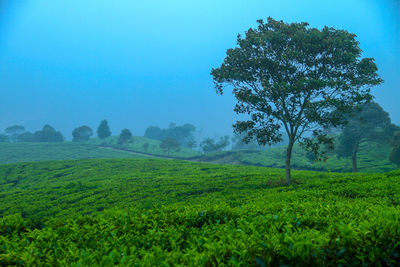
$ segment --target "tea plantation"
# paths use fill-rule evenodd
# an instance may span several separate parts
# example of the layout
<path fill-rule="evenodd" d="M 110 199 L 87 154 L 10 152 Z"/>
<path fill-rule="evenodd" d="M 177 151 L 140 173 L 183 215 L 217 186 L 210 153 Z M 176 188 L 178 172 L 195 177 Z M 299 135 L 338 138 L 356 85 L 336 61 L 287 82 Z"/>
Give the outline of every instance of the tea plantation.
<path fill-rule="evenodd" d="M 215 266 L 219 265 L 238 266 L 322 266 L 355 266 L 370 265 L 397 266 L 400 261 L 400 170 L 379 174 L 344 174 L 324 172 L 296 171 L 292 174 L 296 182 L 290 186 L 283 186 L 284 170 L 259 167 L 221 165 L 173 160 L 147 159 L 89 159 L 91 160 L 21 163 L 0 165 L 0 265 L 55 266 L 91 266 L 95 265 L 162 266 L 182 265 L 197 266 Z"/>

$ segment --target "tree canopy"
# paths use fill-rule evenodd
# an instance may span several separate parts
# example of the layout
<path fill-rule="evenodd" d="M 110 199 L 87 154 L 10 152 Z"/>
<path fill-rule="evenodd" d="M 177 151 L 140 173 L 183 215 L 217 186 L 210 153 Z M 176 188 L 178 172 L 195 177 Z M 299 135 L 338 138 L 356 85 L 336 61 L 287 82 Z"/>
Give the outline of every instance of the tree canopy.
<path fill-rule="evenodd" d="M 211 71 L 217 93 L 222 95 L 227 85 L 232 88 L 237 102 L 233 111 L 239 114 L 247 114 L 249 119 L 238 121 L 233 125 L 235 132 L 247 132 L 245 142 L 255 138 L 261 145 L 278 143 L 282 140 L 281 127 L 286 133 L 289 140 L 286 156 L 286 180 L 290 184 L 291 157 L 293 145 L 296 141 L 302 142 L 306 148 L 317 152 L 320 144 L 327 144 L 332 143 L 332 139 L 327 136 L 323 129 L 343 125 L 346 120 L 346 115 L 352 112 L 356 106 L 371 100 L 370 88 L 382 82 L 377 73 L 377 68 L 373 58 L 361 58 L 361 50 L 355 35 L 343 30 L 339 30 L 329 27 L 325 27 L 321 30 L 309 27 L 309 23 L 285 23 L 281 21 L 277 21 L 269 17 L 266 23 L 262 20 L 258 20 L 258 28 L 250 28 L 243 37 L 239 34 L 237 38 L 237 47 L 228 49 L 224 60 L 221 66 Z M 304 137 L 307 132 L 311 133 L 313 137 Z"/>
<path fill-rule="evenodd" d="M 160 143 L 159 147 L 169 155 L 171 151 L 178 151 L 180 150 L 180 146 L 178 142 L 172 137 L 167 137 Z"/>
<path fill-rule="evenodd" d="M 229 138 L 229 136 L 222 136 L 224 137 L 220 137 L 218 141 L 217 141 L 212 138 L 207 138 L 203 140 L 200 144 L 200 146 L 202 149 L 204 153 L 208 153 L 213 152 L 220 151 L 227 147 L 230 143 Z"/>
<path fill-rule="evenodd" d="M 169 127 L 165 129 L 161 129 L 160 127 L 155 126 L 151 126 L 147 128 L 145 132 L 144 137 L 148 138 L 162 141 L 168 137 L 172 137 L 174 139 L 182 146 L 192 148 L 195 146 L 195 142 L 193 134 L 197 128 L 191 124 L 187 123 L 181 126 L 178 126 L 174 123 L 170 123 Z"/>
<path fill-rule="evenodd" d="M 30 140 L 32 140 L 36 142 L 63 142 L 64 138 L 61 132 L 60 131 L 56 131 L 53 127 L 47 124 L 43 126 L 42 130 L 34 132 L 33 136 L 32 136 L 28 134 L 22 137 L 25 138 L 33 138 Z"/>
<path fill-rule="evenodd" d="M 93 130 L 88 126 L 83 125 L 74 129 L 72 133 L 74 143 L 75 142 L 79 142 L 88 141 L 93 134 Z"/>
<path fill-rule="evenodd" d="M 118 142 L 120 144 L 124 144 L 130 141 L 132 137 L 132 134 L 130 130 L 128 129 L 123 129 L 120 134 Z"/>
<path fill-rule="evenodd" d="M 400 167 L 400 131 L 398 131 L 394 134 L 392 142 L 392 149 L 391 153 L 389 157 L 389 160 L 395 164 Z"/>
<path fill-rule="evenodd" d="M 357 172 L 357 153 L 359 150 L 359 146 L 361 142 L 366 140 L 374 142 L 385 142 L 389 143 L 396 128 L 391 122 L 389 114 L 383 110 L 381 106 L 375 102 L 360 105 L 360 110 L 348 118 L 348 124 L 344 127 L 339 139 L 339 143 L 337 149 L 338 156 L 343 157 L 352 157 L 352 166 L 353 172 Z"/>
<path fill-rule="evenodd" d="M 104 139 L 112 135 L 111 134 L 111 133 L 107 120 L 105 120 L 105 119 L 101 121 L 97 129 L 97 135 L 100 139 Z"/>

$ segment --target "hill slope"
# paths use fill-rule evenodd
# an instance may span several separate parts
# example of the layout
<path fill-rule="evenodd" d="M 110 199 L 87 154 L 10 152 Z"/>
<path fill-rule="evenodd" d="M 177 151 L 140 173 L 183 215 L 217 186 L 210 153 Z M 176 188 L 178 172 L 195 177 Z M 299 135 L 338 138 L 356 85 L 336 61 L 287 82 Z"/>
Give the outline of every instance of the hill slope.
<path fill-rule="evenodd" d="M 281 146 L 262 151 L 229 151 L 212 153 L 194 158 L 192 159 L 198 161 L 231 164 L 239 164 L 281 168 L 285 168 L 285 163 L 286 147 Z M 388 159 L 391 149 L 389 145 L 383 145 L 369 142 L 365 142 L 360 145 L 360 150 L 357 156 L 358 162 L 358 171 L 367 173 L 386 172 L 396 169 L 395 165 L 391 163 Z M 352 172 L 351 160 L 348 158 L 339 158 L 334 155 L 329 155 L 327 162 L 313 162 L 307 159 L 305 151 L 297 144 L 294 147 L 292 157 L 292 167 L 295 169 L 310 170 L 339 172 Z"/>
<path fill-rule="evenodd" d="M 91 144 L 67 142 L 61 143 L 0 143 L 0 164 L 6 163 L 38 161 L 59 160 L 81 159 L 100 158 L 132 158 L 147 157 L 149 156 L 130 153 L 131 152 L 113 150 Z"/>
<path fill-rule="evenodd" d="M 172 160 L 147 159 L 99 160 L 92 160 L 25 163 L 0 165 L 0 214 L 4 216 L 0 221 L 0 262 L 5 265 L 17 264 L 34 265 L 111 265 L 116 264 L 150 266 L 163 264 L 174 265 L 178 264 L 202 266 L 219 265 L 337 265 L 394 265 L 400 261 L 400 223 L 400 171 L 383 174 L 341 174 L 304 171 L 294 171 L 293 175 L 297 183 L 291 186 L 281 186 L 280 179 L 284 177 L 284 170 L 258 167 L 207 164 Z"/>

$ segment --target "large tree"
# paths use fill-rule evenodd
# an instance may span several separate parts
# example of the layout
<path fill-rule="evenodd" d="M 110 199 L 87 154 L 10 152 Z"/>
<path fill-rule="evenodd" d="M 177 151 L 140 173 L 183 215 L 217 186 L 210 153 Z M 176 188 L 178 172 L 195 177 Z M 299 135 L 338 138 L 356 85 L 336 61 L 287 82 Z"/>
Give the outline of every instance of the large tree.
<path fill-rule="evenodd" d="M 353 172 L 357 172 L 357 154 L 359 150 L 359 146 L 362 141 L 368 141 L 384 143 L 389 143 L 396 129 L 396 127 L 392 124 L 388 113 L 384 111 L 380 105 L 375 102 L 360 105 L 360 110 L 348 118 L 348 124 L 344 127 L 339 139 L 339 145 L 338 143 L 337 153 L 339 157 L 351 157 L 352 161 L 352 166 Z"/>
<path fill-rule="evenodd" d="M 286 132 L 289 141 L 286 153 L 286 183 L 290 184 L 291 172 L 291 158 L 293 145 L 297 141 L 302 142 L 306 148 L 317 152 L 321 143 L 332 143 L 332 139 L 327 136 L 323 129 L 343 125 L 345 121 L 345 115 L 353 111 L 354 107 L 371 99 L 370 88 L 382 82 L 377 73 L 377 67 L 372 58 L 361 58 L 361 50 L 355 35 L 343 30 L 325 27 L 321 30 L 309 27 L 308 23 L 286 23 L 269 18 L 267 22 L 259 20 L 257 28 L 250 28 L 243 37 L 239 34 L 237 38 L 237 47 L 228 50 L 225 58 L 221 66 L 211 70 L 217 93 L 222 95 L 225 87 L 230 85 L 237 100 L 234 111 L 239 114 L 248 114 L 248 120 L 238 121 L 233 125 L 235 132 L 247 132 L 246 141 L 256 138 L 260 145 L 276 143 L 282 141 L 281 128 Z M 311 132 L 313 136 L 304 137 L 307 132 Z"/>
<path fill-rule="evenodd" d="M 111 134 L 111 133 L 107 120 L 105 120 L 105 119 L 101 121 L 97 129 L 97 135 L 100 139 L 104 139 L 112 135 Z"/>

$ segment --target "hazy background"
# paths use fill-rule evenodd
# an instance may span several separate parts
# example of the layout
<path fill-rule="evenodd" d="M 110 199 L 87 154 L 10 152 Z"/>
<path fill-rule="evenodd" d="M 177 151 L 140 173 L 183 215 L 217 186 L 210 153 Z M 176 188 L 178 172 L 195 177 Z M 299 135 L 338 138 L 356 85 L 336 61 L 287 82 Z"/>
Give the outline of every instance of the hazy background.
<path fill-rule="evenodd" d="M 400 125 L 400 0 L 291 1 L 219 0 L 157 0 L 140 1 L 124 0 L 32 0 L 28 1 L 0 0 L 0 131 L 13 124 L 21 124 L 31 131 L 37 130 L 47 123 L 59 130 L 70 140 L 73 128 L 86 124 L 95 130 L 102 119 L 108 119 L 113 134 L 118 134 L 122 128 L 129 128 L 134 135 L 143 135 L 145 129 L 152 124 L 166 128 L 171 121 L 178 124 L 191 123 L 202 130 L 201 137 L 231 134 L 235 115 L 233 111 L 234 99 L 230 92 L 221 97 L 216 95 L 210 74 L 211 67 L 218 67 L 224 59 L 226 50 L 236 45 L 236 35 L 256 25 L 256 19 L 271 17 L 288 22 L 309 22 L 311 26 L 320 28 L 325 25 L 347 30 L 356 34 L 366 57 L 375 57 L 379 72 L 385 83 L 373 90 L 376 100 L 391 116 L 393 122 Z"/>

